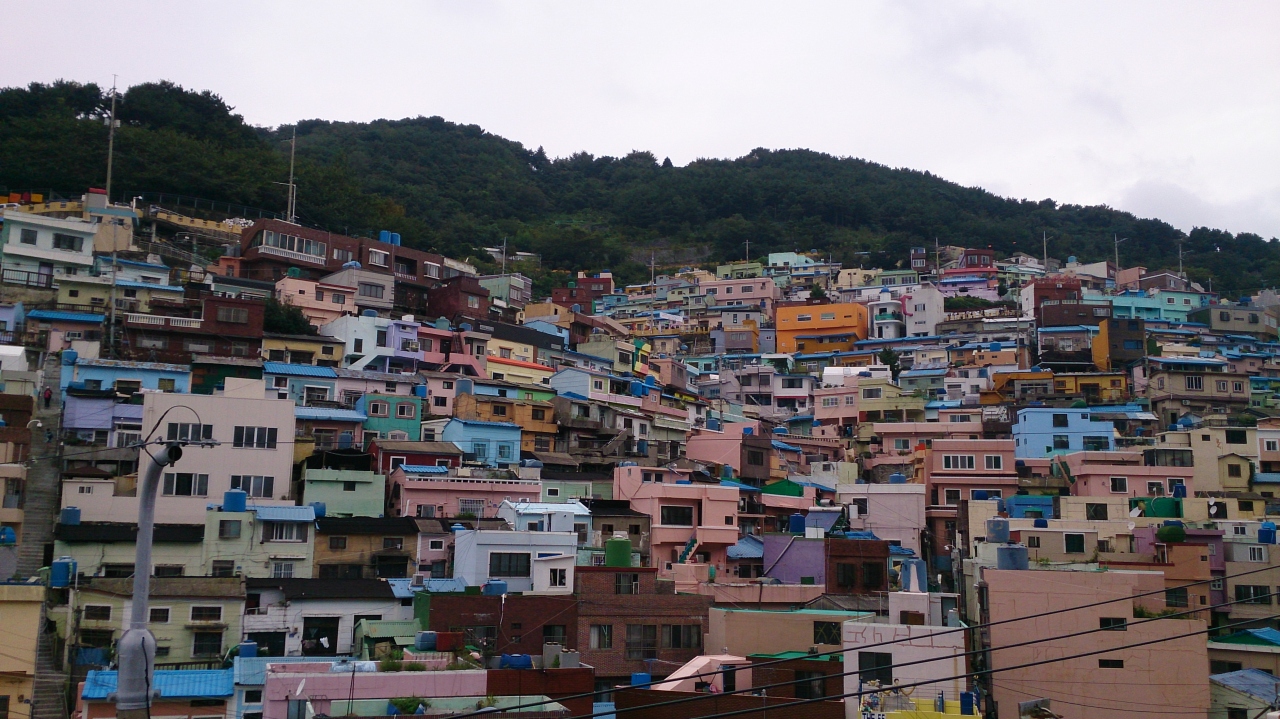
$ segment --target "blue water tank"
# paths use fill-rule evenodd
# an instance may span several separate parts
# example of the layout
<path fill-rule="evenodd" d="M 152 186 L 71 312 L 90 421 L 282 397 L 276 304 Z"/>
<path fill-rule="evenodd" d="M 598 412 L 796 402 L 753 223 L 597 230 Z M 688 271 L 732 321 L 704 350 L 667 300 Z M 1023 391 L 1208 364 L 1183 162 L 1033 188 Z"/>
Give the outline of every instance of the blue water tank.
<path fill-rule="evenodd" d="M 989 346 L 989 352 L 998 352 L 1001 348 L 1001 344 L 998 342 L 991 342 Z"/>
<path fill-rule="evenodd" d="M 1020 544 L 1008 544 L 997 547 L 997 569 L 1004 570 L 1027 570 L 1029 565 L 1027 547 Z"/>
<path fill-rule="evenodd" d="M 77 564 L 75 560 L 67 556 L 63 556 L 58 558 L 51 564 L 49 586 L 55 588 L 63 588 L 71 585 L 76 575 L 77 569 Z"/>
<path fill-rule="evenodd" d="M 960 695 L 960 711 L 961 715 L 976 715 L 976 692 L 962 692 Z"/>
<path fill-rule="evenodd" d="M 243 490 L 234 489 L 225 491 L 222 511 L 227 512 L 242 512 L 246 511 L 247 501 L 247 495 Z"/>
<path fill-rule="evenodd" d="M 805 534 L 805 515 L 797 512 L 790 515 L 789 522 L 789 532 L 793 534 Z"/>
<path fill-rule="evenodd" d="M 643 672 L 635 672 L 631 674 L 631 686 L 643 688 L 647 689 L 652 682 L 651 674 Z"/>
<path fill-rule="evenodd" d="M 905 484 L 907 480 L 906 476 L 900 473 L 894 473 L 889 475 L 888 482 L 890 484 Z"/>
<path fill-rule="evenodd" d="M 78 358 L 78 352 L 68 348 L 61 353 L 61 364 L 64 366 L 73 366 L 77 364 Z"/>
<path fill-rule="evenodd" d="M 503 654 L 500 659 L 500 669 L 533 669 L 533 659 L 531 655 L 525 654 Z"/>
<path fill-rule="evenodd" d="M 1048 520 L 1043 518 L 1037 518 L 1033 520 L 1033 528 L 1048 528 Z"/>
<path fill-rule="evenodd" d="M 390 233 L 390 244 L 397 246 L 401 246 L 401 237 L 399 233 Z"/>
<path fill-rule="evenodd" d="M 972 490 L 971 496 L 974 501 L 984 501 L 988 499 L 988 494 L 986 490 Z"/>
<path fill-rule="evenodd" d="M 376 310 L 370 309 L 365 309 L 361 314 L 366 317 L 376 317 L 377 315 Z"/>
<path fill-rule="evenodd" d="M 1173 494 L 1171 495 L 1175 498 L 1187 498 L 1186 484 L 1175 484 L 1172 489 Z"/>
<path fill-rule="evenodd" d="M 486 596 L 501 596 L 507 594 L 508 590 L 508 586 L 506 581 L 492 579 L 483 585 L 482 590 L 482 594 Z"/>
<path fill-rule="evenodd" d="M 450 531 L 455 533 L 461 531 L 465 531 L 466 527 L 459 523 L 455 523 L 450 527 Z"/>
<path fill-rule="evenodd" d="M 1068 256 L 1067 260 L 1069 264 L 1072 263 L 1076 263 L 1077 261 L 1077 257 L 1073 255 L 1072 256 Z"/>
<path fill-rule="evenodd" d="M 772 430 L 773 434 L 778 434 L 783 435 L 788 434 L 787 428 L 783 427 L 777 427 Z"/>
<path fill-rule="evenodd" d="M 415 634 L 414 649 L 421 652 L 430 651 L 436 651 L 437 645 L 437 633 L 433 631 L 420 631 Z"/>
<path fill-rule="evenodd" d="M 637 441 L 636 448 L 638 453 L 642 455 L 648 455 L 648 441 L 645 439 L 641 439 Z"/>
<path fill-rule="evenodd" d="M 73 526 L 79 525 L 81 521 L 81 510 L 77 507 L 69 506 L 62 509 L 60 515 L 60 523 L 64 525 Z"/>
<path fill-rule="evenodd" d="M 378 241 L 384 243 L 390 243 L 390 239 L 391 235 L 390 231 L 386 230 L 380 230 L 378 236 Z"/>
<path fill-rule="evenodd" d="M 317 501 L 309 504 L 313 509 L 316 518 L 323 518 L 326 516 L 327 508 L 324 502 Z"/>
<path fill-rule="evenodd" d="M 428 394 L 428 387 L 425 385 L 416 385 L 413 390 L 414 396 L 421 398 L 425 398 Z"/>
<path fill-rule="evenodd" d="M 17 544 L 17 536 L 15 530 L 11 527 L 0 527 L 0 546 Z"/>
<path fill-rule="evenodd" d="M 240 643 L 239 648 L 239 657 L 251 658 L 258 656 L 258 646 L 256 642 L 249 640 L 247 640 Z"/>
<path fill-rule="evenodd" d="M 651 375 L 647 375 L 644 380 L 644 384 L 648 385 L 648 386 L 652 387 L 656 386 L 657 377 Z"/>
<path fill-rule="evenodd" d="M 1010 529 L 1008 519 L 1002 518 L 991 518 L 986 521 L 986 541 L 990 543 L 1002 544 L 1008 542 Z"/>
<path fill-rule="evenodd" d="M 752 427 L 744 427 L 742 430 L 742 434 L 748 436 L 753 434 L 754 430 Z"/>
<path fill-rule="evenodd" d="M 1260 528 L 1258 531 L 1258 542 L 1261 544 L 1277 544 L 1277 533 L 1275 528 L 1270 529 Z"/>

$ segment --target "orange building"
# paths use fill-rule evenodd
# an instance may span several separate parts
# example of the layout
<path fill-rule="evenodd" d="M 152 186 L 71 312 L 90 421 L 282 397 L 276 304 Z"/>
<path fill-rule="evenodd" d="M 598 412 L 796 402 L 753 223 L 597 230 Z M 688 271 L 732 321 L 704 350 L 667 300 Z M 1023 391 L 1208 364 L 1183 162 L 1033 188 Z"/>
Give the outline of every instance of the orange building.
<path fill-rule="evenodd" d="M 833 304 L 784 306 L 775 308 L 775 318 L 777 351 L 781 353 L 816 352 L 848 349 L 857 340 L 865 339 L 868 335 L 869 312 L 865 305 L 854 303 L 837 303 Z"/>

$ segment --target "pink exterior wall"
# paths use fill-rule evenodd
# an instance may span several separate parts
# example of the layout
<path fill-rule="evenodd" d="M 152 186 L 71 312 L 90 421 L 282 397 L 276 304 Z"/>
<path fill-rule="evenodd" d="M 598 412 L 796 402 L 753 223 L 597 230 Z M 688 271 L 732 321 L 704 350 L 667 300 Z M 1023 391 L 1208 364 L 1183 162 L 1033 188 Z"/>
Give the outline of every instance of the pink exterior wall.
<path fill-rule="evenodd" d="M 993 683 L 1000 719 L 1017 719 L 1019 701 L 1042 697 L 1052 699 L 1054 711 L 1066 719 L 1130 719 L 1141 711 L 1145 715 L 1207 713 L 1210 705 L 1206 637 L 1197 635 L 1114 652 L 997 673 Z M 1062 640 L 1053 637 L 1099 628 L 1101 617 L 1133 618 L 1133 600 L 1060 613 L 1047 617 L 991 626 L 992 668 L 1009 667 L 1057 656 L 1066 656 L 1205 630 L 1207 625 L 1202 620 L 1168 619 L 1129 625 L 1126 631 L 1100 632 Z M 1166 581 L 1160 572 L 1080 572 L 1016 571 L 985 569 L 982 576 L 987 581 L 991 622 L 1058 609 L 1081 607 L 1101 600 L 1163 589 Z M 1160 594 L 1137 601 L 1152 602 L 1147 608 L 1159 611 L 1165 608 Z M 1124 661 L 1123 668 L 1099 668 L 1099 658 Z M 1043 640 L 1023 647 L 1000 650 L 1001 646 L 1023 642 L 1039 636 Z"/>
<path fill-rule="evenodd" d="M 357 288 L 338 284 L 287 277 L 275 282 L 275 298 L 280 302 L 298 307 L 314 326 L 319 327 L 347 314 L 355 314 L 357 310 L 355 303 Z M 344 295 L 344 303 L 338 304 L 333 302 L 332 297 L 335 292 Z M 323 292 L 324 300 L 317 300 L 317 290 Z"/>
<path fill-rule="evenodd" d="M 851 377 L 845 380 L 850 383 L 846 386 L 834 387 L 815 387 L 813 391 L 813 406 L 815 418 L 824 425 L 852 423 L 857 421 L 857 409 L 858 387 Z M 824 406 L 824 398 L 834 398 L 836 404 Z"/>
<path fill-rule="evenodd" d="M 944 692 L 947 699 L 956 700 L 959 693 L 967 689 L 964 679 L 947 679 L 966 674 L 965 632 L 947 633 L 948 627 L 894 624 L 874 624 L 853 621 L 842 623 L 845 671 L 849 672 L 844 678 L 844 692 L 855 692 L 859 690 L 859 647 L 882 643 L 866 651 L 891 654 L 894 665 L 911 664 L 893 667 L 893 681 L 906 685 L 924 682 L 931 682 L 914 688 L 912 695 L 919 697 L 933 697 L 940 691 Z M 857 719 L 862 716 L 855 697 L 847 702 L 846 715 L 849 719 Z"/>
<path fill-rule="evenodd" d="M 973 489 L 1000 489 L 1005 497 L 1011 496 L 1016 492 L 1018 485 L 1014 462 L 1014 440 L 950 439 L 934 441 L 925 458 L 924 477 L 930 504 L 933 504 L 932 493 L 937 489 L 939 505 L 945 504 L 945 489 L 957 489 L 961 490 L 961 499 L 970 499 Z M 946 456 L 974 456 L 974 469 L 946 468 Z M 986 469 L 986 456 L 997 456 L 1001 457 L 999 469 Z"/>
<path fill-rule="evenodd" d="M 453 415 L 453 405 L 456 394 L 456 388 L 457 376 L 424 376 L 428 389 L 428 410 L 431 415 L 439 417 L 448 417 Z M 446 400 L 444 406 L 437 406 L 435 398 L 442 397 Z M 446 382 L 449 386 L 445 387 Z"/>
<path fill-rule="evenodd" d="M 528 480 L 493 480 L 462 477 L 448 477 L 437 479 L 410 479 L 398 468 L 389 478 L 389 482 L 399 487 L 399 496 L 391 509 L 394 516 L 418 517 L 418 506 L 436 506 L 435 516 L 455 516 L 461 511 L 459 499 L 482 500 L 486 503 L 483 517 L 495 517 L 498 505 L 504 500 L 517 501 L 539 501 L 541 494 L 541 482 Z"/>
<path fill-rule="evenodd" d="M 738 511 L 739 489 L 712 484 L 675 484 L 676 479 L 687 479 L 687 472 L 663 471 L 663 482 L 643 482 L 643 473 L 655 471 L 650 467 L 629 466 L 616 468 L 614 474 L 614 499 L 629 499 L 632 509 L 648 515 L 652 518 L 650 541 L 652 562 L 661 576 L 668 577 L 672 574 L 666 565 L 672 561 L 672 551 L 679 555 L 691 537 L 697 536 L 696 552 L 709 553 L 709 564 L 715 566 L 718 574 L 723 574 L 727 565 L 726 549 L 738 542 Z M 663 525 L 661 511 L 662 506 L 688 506 L 694 508 L 694 526 Z"/>
<path fill-rule="evenodd" d="M 688 437 L 685 452 L 687 458 L 694 461 L 718 464 L 727 464 L 737 471 L 741 471 L 741 440 L 743 428 L 750 427 L 755 435 L 760 432 L 760 424 L 757 420 L 739 423 L 725 423 L 721 431 L 710 430 L 703 428 L 696 429 Z"/>
<path fill-rule="evenodd" d="M 782 295 L 781 290 L 771 278 L 760 277 L 747 279 L 717 280 L 698 283 L 698 291 L 705 294 L 714 289 L 715 301 L 708 301 L 708 305 L 726 305 L 740 302 L 744 305 L 751 305 L 758 308 L 761 300 L 765 300 L 764 310 L 767 316 L 772 317 L 774 304 Z M 742 291 L 749 288 L 749 292 Z"/>
<path fill-rule="evenodd" d="M 263 719 L 287 719 L 289 700 L 309 700 L 317 713 L 329 713 L 331 699 L 377 699 L 403 697 L 436 697 L 485 696 L 487 692 L 487 672 L 483 670 L 368 673 L 328 673 L 329 663 L 276 665 L 269 667 L 263 692 Z"/>
<path fill-rule="evenodd" d="M 894 440 L 907 439 L 909 443 L 908 450 L 913 450 L 926 439 L 932 440 L 943 439 L 960 439 L 981 438 L 983 430 L 981 422 L 952 422 L 944 420 L 939 422 L 873 422 L 873 432 L 881 438 L 881 452 L 886 453 L 896 453 Z"/>
<path fill-rule="evenodd" d="M 1141 452 L 1076 452 L 1059 458 L 1068 465 L 1075 480 L 1071 487 L 1072 494 L 1077 496 L 1134 497 L 1152 496 L 1148 491 L 1148 482 L 1161 482 L 1165 496 L 1172 496 L 1171 479 L 1180 479 L 1187 487 L 1188 496 L 1194 496 L 1194 467 L 1144 466 Z M 1126 492 L 1111 492 L 1111 477 L 1126 477 Z"/>

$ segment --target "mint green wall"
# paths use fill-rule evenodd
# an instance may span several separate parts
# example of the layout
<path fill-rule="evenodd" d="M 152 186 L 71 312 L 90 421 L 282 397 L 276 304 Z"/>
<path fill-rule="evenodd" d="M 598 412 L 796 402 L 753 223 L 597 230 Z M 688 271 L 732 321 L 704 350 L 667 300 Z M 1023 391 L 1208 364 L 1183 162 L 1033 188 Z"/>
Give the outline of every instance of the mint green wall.
<path fill-rule="evenodd" d="M 371 472 L 343 470 L 307 469 L 304 478 L 303 503 L 324 502 L 326 507 L 326 516 L 349 516 L 382 517 L 385 512 L 384 500 L 385 476 Z M 344 483 L 355 482 L 355 491 L 344 491 Z"/>

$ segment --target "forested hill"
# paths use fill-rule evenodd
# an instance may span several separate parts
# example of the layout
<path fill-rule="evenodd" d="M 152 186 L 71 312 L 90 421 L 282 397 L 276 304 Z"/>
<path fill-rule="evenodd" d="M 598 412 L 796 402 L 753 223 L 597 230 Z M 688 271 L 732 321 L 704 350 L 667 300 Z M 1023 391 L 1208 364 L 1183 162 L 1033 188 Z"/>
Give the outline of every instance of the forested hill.
<path fill-rule="evenodd" d="M 843 262 L 888 267 L 905 261 L 910 245 L 954 244 L 1040 254 L 1042 232 L 1048 232 L 1050 255 L 1095 260 L 1113 257 L 1113 234 L 1131 239 L 1120 246 L 1122 263 L 1175 268 L 1180 239 L 1188 274 L 1228 296 L 1280 284 L 1280 243 L 1251 234 L 1198 229 L 1187 235 L 1159 220 L 1140 218 L 1102 206 L 1088 207 L 1002 198 L 980 189 L 962 187 L 930 174 L 804 150 L 753 150 L 733 160 L 699 160 L 679 168 L 644 151 L 619 158 L 578 154 L 558 160 L 472 126 L 423 117 L 349 124 L 310 119 L 297 123 L 299 217 L 308 224 L 354 234 L 386 229 L 400 232 L 410 245 L 482 261 L 478 248 L 508 241 L 511 249 L 541 253 L 545 269 L 612 269 L 627 282 L 645 278 L 651 248 L 660 262 L 707 261 L 742 258 L 747 240 L 754 258 L 775 250 L 817 250 Z M 133 86 L 119 99 L 114 188 L 117 200 L 145 191 L 173 193 L 278 210 L 284 207 L 291 126 L 271 129 L 251 127 L 218 96 L 161 82 Z M 105 182 L 108 93 L 96 85 L 63 82 L 0 90 L 0 186 L 7 190 L 48 189 L 70 193 Z"/>

